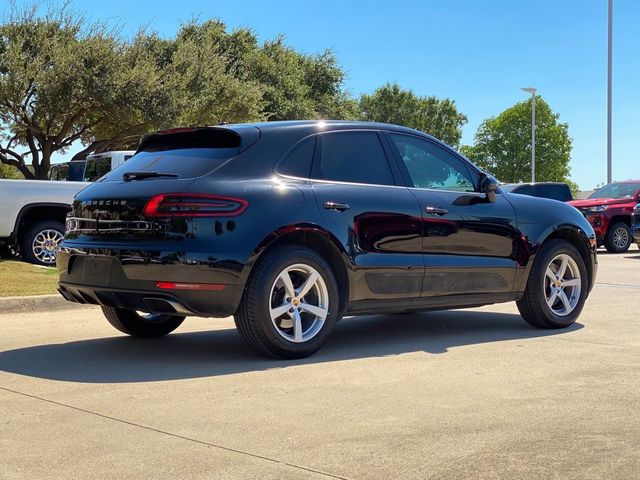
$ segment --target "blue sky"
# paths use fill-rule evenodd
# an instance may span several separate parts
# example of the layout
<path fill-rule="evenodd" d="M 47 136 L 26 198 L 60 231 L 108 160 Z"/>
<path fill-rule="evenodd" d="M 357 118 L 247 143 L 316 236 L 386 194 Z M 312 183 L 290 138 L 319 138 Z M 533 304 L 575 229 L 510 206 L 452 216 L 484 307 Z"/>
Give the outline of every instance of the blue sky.
<path fill-rule="evenodd" d="M 607 0 L 460 0 L 348 1 L 328 0 L 311 2 L 275 0 L 211 1 L 201 0 L 110 1 L 76 0 L 72 5 L 93 18 L 121 25 L 123 34 L 130 35 L 143 24 L 165 36 L 172 36 L 182 22 L 196 16 L 202 19 L 218 17 L 231 28 L 250 26 L 262 40 L 284 34 L 290 46 L 310 54 L 331 48 L 348 74 L 346 88 L 356 95 L 372 91 L 388 81 L 395 81 L 421 95 L 434 95 L 453 99 L 470 120 L 464 128 L 463 143 L 472 143 L 475 131 L 483 119 L 496 115 L 516 102 L 527 98 L 521 87 L 534 86 L 568 126 L 573 142 L 572 177 L 584 190 L 606 180 L 606 70 Z M 640 0 L 614 0 L 614 33 L 613 176 L 617 180 L 640 177 L 640 143 L 637 138 L 640 127 L 640 83 L 640 39 L 637 26 L 640 21 Z"/>

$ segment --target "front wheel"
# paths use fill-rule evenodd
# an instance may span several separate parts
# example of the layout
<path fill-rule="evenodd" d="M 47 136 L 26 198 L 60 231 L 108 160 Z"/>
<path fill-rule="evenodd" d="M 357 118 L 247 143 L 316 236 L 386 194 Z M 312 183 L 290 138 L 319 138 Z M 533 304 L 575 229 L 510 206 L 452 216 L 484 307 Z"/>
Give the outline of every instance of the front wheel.
<path fill-rule="evenodd" d="M 630 226 L 623 222 L 617 222 L 609 228 L 605 236 L 604 244 L 607 250 L 611 253 L 623 253 L 628 250 L 632 242 L 632 236 Z"/>
<path fill-rule="evenodd" d="M 113 327 L 122 332 L 129 335 L 141 337 L 157 337 L 169 334 L 181 325 L 185 318 L 184 316 L 177 316 L 162 314 L 145 313 L 127 309 L 102 306 L 102 311 L 106 318 Z"/>
<path fill-rule="evenodd" d="M 525 321 L 536 328 L 564 328 L 574 323 L 580 314 L 588 294 L 588 282 L 586 266 L 580 254 L 572 244 L 564 240 L 554 239 L 545 244 L 538 254 L 530 273 L 524 295 L 516 304 Z"/>
<path fill-rule="evenodd" d="M 305 247 L 291 246 L 283 246 L 266 253 L 256 266 L 248 282 L 239 308 L 234 317 L 237 328 L 246 343 L 259 352 L 271 356 L 288 359 L 306 357 L 314 353 L 323 345 L 338 319 L 338 293 L 336 281 L 329 265 L 318 253 Z"/>

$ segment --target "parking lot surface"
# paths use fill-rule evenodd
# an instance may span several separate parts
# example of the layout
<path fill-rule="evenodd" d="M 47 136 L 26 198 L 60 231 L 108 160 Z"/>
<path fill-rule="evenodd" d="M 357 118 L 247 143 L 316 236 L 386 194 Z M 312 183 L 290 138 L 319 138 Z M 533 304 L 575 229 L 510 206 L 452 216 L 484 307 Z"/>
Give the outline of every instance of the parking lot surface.
<path fill-rule="evenodd" d="M 0 479 L 74 478 L 227 479 L 437 479 L 460 478 L 489 479 L 638 479 L 640 461 L 640 252 L 634 247 L 624 255 L 600 254 L 598 281 L 577 324 L 566 330 L 536 331 L 521 320 L 513 303 L 457 311 L 347 318 L 338 324 L 328 344 L 316 356 L 300 361 L 277 361 L 259 357 L 246 347 L 234 329 L 232 319 L 189 319 L 173 334 L 161 339 L 143 340 L 123 336 L 109 326 L 97 308 L 0 316 Z"/>

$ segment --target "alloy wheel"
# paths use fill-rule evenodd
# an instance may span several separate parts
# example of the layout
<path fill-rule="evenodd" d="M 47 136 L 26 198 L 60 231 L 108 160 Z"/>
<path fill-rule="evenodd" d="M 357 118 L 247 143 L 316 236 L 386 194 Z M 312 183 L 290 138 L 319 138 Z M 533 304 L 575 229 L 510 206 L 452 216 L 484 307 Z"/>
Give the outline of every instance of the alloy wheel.
<path fill-rule="evenodd" d="M 559 254 L 554 257 L 547 267 L 544 279 L 544 289 L 546 302 L 548 306 L 555 315 L 564 316 L 569 315 L 576 307 L 580 299 L 581 287 L 581 280 L 580 271 L 576 262 L 569 254 Z"/>
<path fill-rule="evenodd" d="M 58 246 L 63 239 L 63 234 L 57 230 L 51 229 L 45 229 L 36 234 L 32 242 L 32 251 L 35 257 L 41 262 L 45 264 L 54 264 L 56 259 Z"/>
<path fill-rule="evenodd" d="M 314 268 L 306 264 L 299 263 L 289 266 L 280 272 L 273 284 L 270 292 L 269 307 L 270 318 L 278 334 L 290 342 L 299 343 L 307 342 L 316 336 L 321 330 L 328 314 L 329 302 L 329 296 L 326 283 L 321 274 Z"/>
<path fill-rule="evenodd" d="M 626 247 L 629 241 L 629 235 L 627 231 L 624 227 L 619 227 L 614 231 L 613 236 L 613 243 L 617 248 L 622 249 Z"/>

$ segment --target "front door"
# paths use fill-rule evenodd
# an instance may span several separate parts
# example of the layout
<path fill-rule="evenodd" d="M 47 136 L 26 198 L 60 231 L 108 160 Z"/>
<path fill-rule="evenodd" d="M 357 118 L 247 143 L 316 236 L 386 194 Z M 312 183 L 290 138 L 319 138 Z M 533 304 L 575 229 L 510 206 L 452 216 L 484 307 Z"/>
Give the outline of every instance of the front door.
<path fill-rule="evenodd" d="M 513 207 L 500 195 L 496 195 L 496 202 L 490 203 L 484 194 L 477 192 L 477 174 L 465 160 L 437 143 L 417 136 L 397 133 L 387 133 L 386 137 L 410 186 L 410 190 L 419 202 L 423 220 L 422 230 L 425 277 L 423 285 L 423 297 L 457 294 L 491 294 L 511 292 L 517 269 L 515 250 L 516 246 L 517 231 Z"/>

